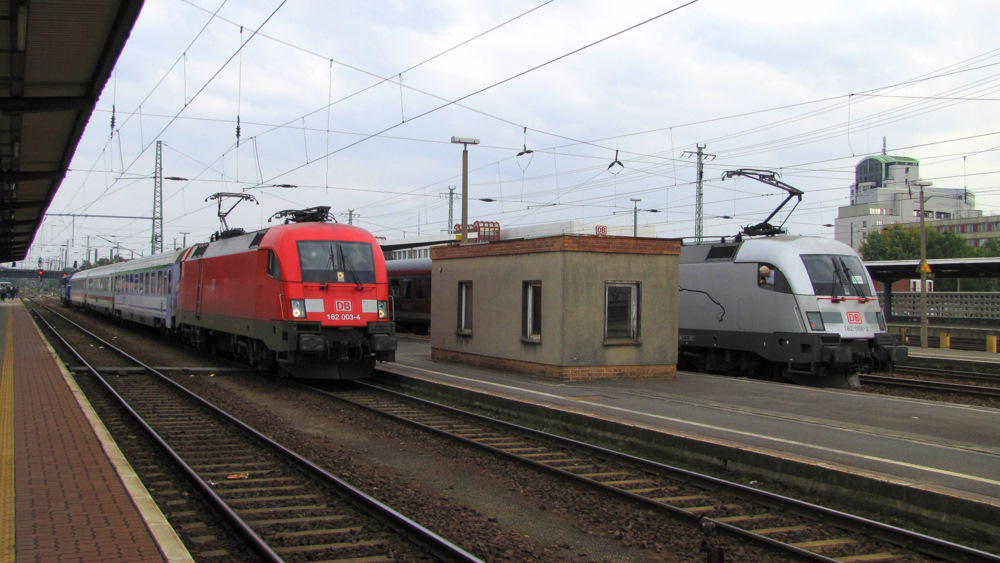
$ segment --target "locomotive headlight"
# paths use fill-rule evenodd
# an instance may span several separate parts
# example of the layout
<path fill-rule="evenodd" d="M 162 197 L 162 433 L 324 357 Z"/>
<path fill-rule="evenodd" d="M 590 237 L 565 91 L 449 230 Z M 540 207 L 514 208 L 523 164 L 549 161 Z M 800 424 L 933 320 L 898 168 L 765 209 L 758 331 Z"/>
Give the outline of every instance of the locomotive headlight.
<path fill-rule="evenodd" d="M 387 301 L 381 301 L 381 300 L 377 302 L 378 316 L 379 319 L 387 319 Z"/>
<path fill-rule="evenodd" d="M 297 299 L 291 299 L 290 303 L 292 318 L 305 318 L 306 316 L 305 300 Z"/>
<path fill-rule="evenodd" d="M 811 330 L 816 331 L 825 331 L 825 326 L 820 312 L 806 312 L 807 320 L 810 326 Z"/>

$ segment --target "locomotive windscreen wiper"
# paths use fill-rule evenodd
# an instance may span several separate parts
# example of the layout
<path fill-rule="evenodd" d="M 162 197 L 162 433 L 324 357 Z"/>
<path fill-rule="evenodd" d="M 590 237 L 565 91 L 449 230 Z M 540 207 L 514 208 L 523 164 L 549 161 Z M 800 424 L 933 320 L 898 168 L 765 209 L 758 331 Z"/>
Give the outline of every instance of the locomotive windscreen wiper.
<path fill-rule="evenodd" d="M 363 291 L 364 287 L 357 273 L 350 263 L 346 255 L 342 256 L 345 268 L 349 271 L 353 278 L 356 284 L 356 291 Z"/>
<path fill-rule="evenodd" d="M 865 294 L 861 286 L 860 286 L 855 282 L 850 269 L 844 261 L 842 257 L 837 257 L 843 267 L 844 271 L 846 274 L 847 278 L 854 290 L 856 295 L 860 297 L 865 297 Z"/>
<path fill-rule="evenodd" d="M 842 272 L 835 256 L 830 258 L 834 269 L 833 281 L 831 283 L 831 297 L 839 297 L 839 294 L 837 290 L 838 287 L 844 287 Z"/>

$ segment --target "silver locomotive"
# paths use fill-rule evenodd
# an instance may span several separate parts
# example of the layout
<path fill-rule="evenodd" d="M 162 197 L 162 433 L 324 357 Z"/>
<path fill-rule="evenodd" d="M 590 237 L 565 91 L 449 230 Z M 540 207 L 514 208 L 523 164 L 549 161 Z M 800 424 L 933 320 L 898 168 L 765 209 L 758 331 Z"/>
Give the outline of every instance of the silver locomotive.
<path fill-rule="evenodd" d="M 889 332 L 873 285 L 857 253 L 848 245 L 822 237 L 772 236 L 682 247 L 680 262 L 679 326 L 679 354 L 682 367 L 770 380 L 788 380 L 808 385 L 832 387 L 857 387 L 859 372 L 891 370 L 894 363 L 907 359 L 907 348 L 897 345 Z"/>

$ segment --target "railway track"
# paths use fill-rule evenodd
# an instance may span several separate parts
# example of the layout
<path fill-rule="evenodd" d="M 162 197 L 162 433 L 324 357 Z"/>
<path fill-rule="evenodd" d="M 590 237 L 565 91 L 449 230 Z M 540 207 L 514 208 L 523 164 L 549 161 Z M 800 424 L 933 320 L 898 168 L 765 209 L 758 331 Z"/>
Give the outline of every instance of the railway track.
<path fill-rule="evenodd" d="M 905 365 L 901 366 L 897 365 L 894 370 L 895 374 L 913 376 L 925 378 L 937 378 L 962 382 L 976 382 L 994 386 L 1000 386 L 1000 374 L 977 372 L 965 370 L 960 370 L 948 368 L 941 368 L 922 366 Z"/>
<path fill-rule="evenodd" d="M 714 538 L 719 534 L 730 534 L 806 560 L 823 561 L 924 561 L 931 560 L 1000 562 L 1000 557 L 971 548 L 730 482 L 645 460 L 459 410 L 360 382 L 355 390 L 337 390 L 313 389 L 348 403 L 450 438 L 518 461 L 629 499 L 663 515 L 688 520 L 702 531 L 709 562 L 713 560 Z"/>
<path fill-rule="evenodd" d="M 988 374 L 939 368 L 911 366 L 898 366 L 895 371 L 896 375 L 861 374 L 860 379 L 862 384 L 878 385 L 898 389 L 930 392 L 977 398 L 1000 399 L 1000 375 Z"/>
<path fill-rule="evenodd" d="M 149 488 L 154 496 L 166 489 L 168 497 L 156 500 L 161 505 L 183 502 L 185 508 L 167 515 L 196 560 L 248 560 L 247 553 L 264 561 L 350 560 L 355 561 L 479 561 L 475 557 L 226 414 L 175 383 L 161 373 L 130 356 L 51 309 L 35 304 L 36 317 L 67 347 L 131 417 L 133 428 L 138 425 L 159 446 L 161 456 L 185 475 L 188 483 L 175 486 L 186 492 L 169 499 L 171 486 L 159 481 Z M 192 522 L 188 494 L 193 489 L 225 524 L 224 528 L 232 530 L 243 546 L 219 545 L 212 532 L 190 532 L 216 523 Z M 90 347 L 62 336 L 65 330 L 79 331 L 122 358 L 120 367 L 108 366 L 107 354 L 101 354 L 105 372 L 120 372 L 125 375 L 105 376 L 93 366 L 81 349 Z M 129 372 L 136 366 L 143 368 L 143 373 Z M 152 461 L 162 471 L 162 462 Z"/>

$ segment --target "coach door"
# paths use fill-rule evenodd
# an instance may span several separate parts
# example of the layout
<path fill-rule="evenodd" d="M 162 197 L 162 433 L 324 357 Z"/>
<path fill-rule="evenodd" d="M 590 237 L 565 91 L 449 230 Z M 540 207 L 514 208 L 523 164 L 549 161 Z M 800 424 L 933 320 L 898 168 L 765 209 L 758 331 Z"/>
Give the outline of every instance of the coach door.
<path fill-rule="evenodd" d="M 186 263 L 185 268 L 190 267 L 196 268 L 194 273 L 196 283 L 194 295 L 195 299 L 194 310 L 195 319 L 200 321 L 202 313 L 202 298 L 203 286 L 204 262 L 200 257 L 204 255 L 209 245 L 207 244 L 200 244 L 195 247 Z"/>
<path fill-rule="evenodd" d="M 197 320 L 201 320 L 202 310 L 202 300 L 203 282 L 204 264 L 203 260 L 195 260 L 196 268 L 196 279 L 197 281 L 195 295 L 195 316 Z"/>

